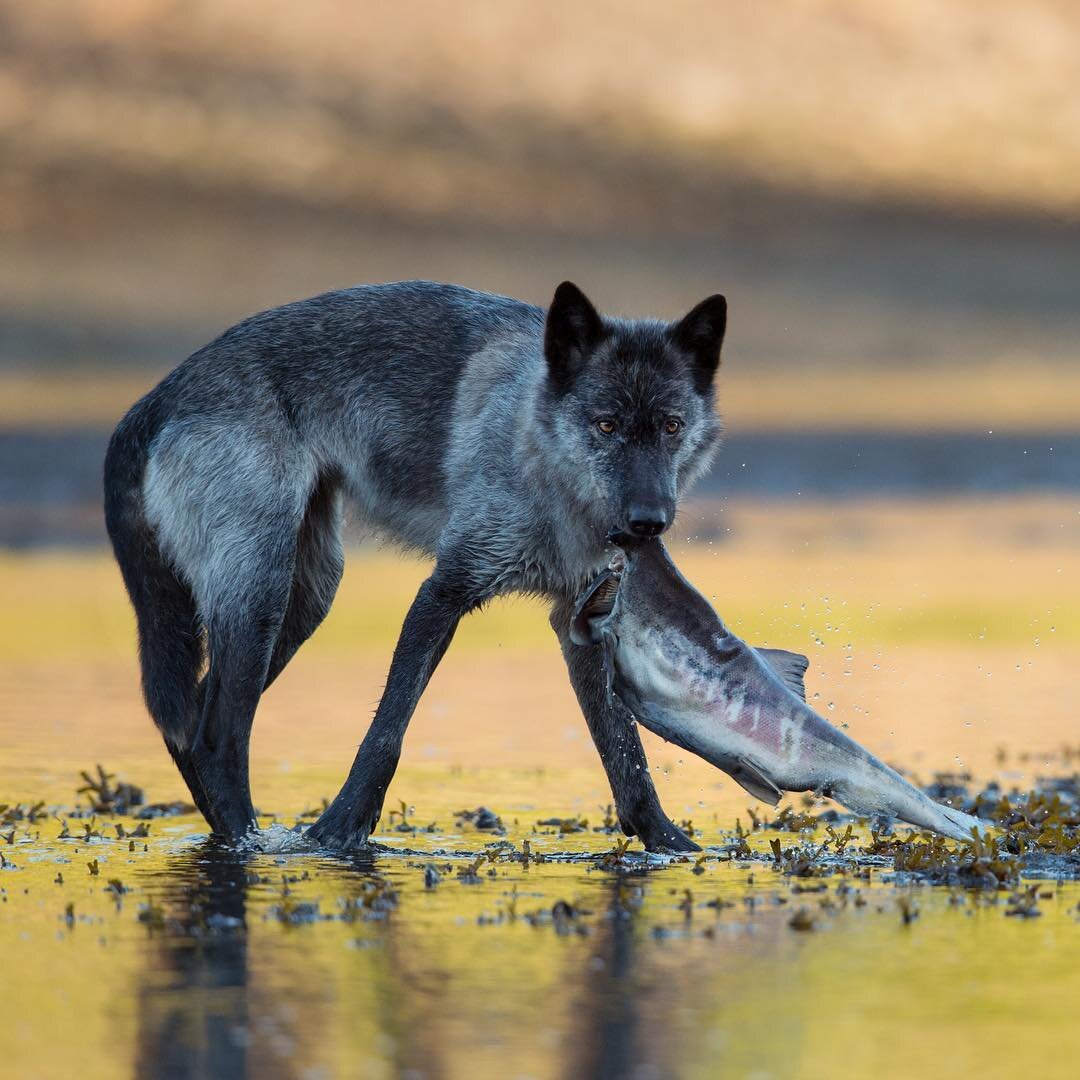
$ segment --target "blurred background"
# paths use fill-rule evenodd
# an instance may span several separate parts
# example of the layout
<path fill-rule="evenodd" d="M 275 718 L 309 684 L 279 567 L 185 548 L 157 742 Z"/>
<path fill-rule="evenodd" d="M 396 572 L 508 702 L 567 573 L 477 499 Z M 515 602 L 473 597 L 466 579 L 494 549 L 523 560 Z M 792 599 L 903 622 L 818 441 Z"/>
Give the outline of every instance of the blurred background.
<path fill-rule="evenodd" d="M 453 281 L 546 303 L 559 280 L 575 278 L 606 311 L 674 317 L 714 290 L 728 294 L 731 316 L 719 388 L 727 445 L 676 526 L 680 564 L 745 637 L 812 653 L 816 693 L 877 750 L 908 766 L 997 768 L 997 749 L 1059 748 L 1076 730 L 1070 687 L 1080 641 L 1080 258 L 1080 9 L 1066 0 L 734 3 L 389 3 L 126 0 L 0 2 L 0 587 L 9 617 L 0 629 L 0 740 L 23 749 L 28 777 L 89 741 L 111 757 L 177 780 L 138 699 L 131 617 L 102 529 L 100 469 L 107 435 L 128 406 L 189 353 L 249 313 L 331 288 L 415 276 Z M 420 706 L 405 762 L 580 766 L 589 780 L 562 785 L 593 805 L 606 792 L 543 614 L 521 601 L 468 621 Z M 424 565 L 370 548 L 354 553 L 332 615 L 261 708 L 255 755 L 291 763 L 290 722 L 302 714 L 320 726 L 318 791 L 333 794 Z"/>
<path fill-rule="evenodd" d="M 338 286 L 416 277 L 453 281 L 546 304 L 558 282 L 572 277 L 608 312 L 676 317 L 713 291 L 727 294 L 731 313 L 719 388 L 727 445 L 676 526 L 678 564 L 746 640 L 807 652 L 810 703 L 878 755 L 923 781 L 954 772 L 1011 785 L 1077 773 L 1076 675 L 1080 658 L 1080 11 L 1077 0 L 548 0 L 0 0 L 0 802 L 69 806 L 79 771 L 97 761 L 159 802 L 189 797 L 140 700 L 133 619 L 101 522 L 101 467 L 107 437 L 126 408 L 188 354 L 250 313 Z M 699 960 L 682 928 L 638 962 L 620 944 L 609 969 L 591 945 L 457 933 L 502 890 L 409 892 L 377 950 L 308 927 L 276 938 L 250 907 L 248 937 L 147 936 L 137 891 L 124 916 L 138 940 L 94 912 L 78 854 L 63 893 L 42 861 L 30 898 L 0 925 L 12 961 L 4 1059 L 16 1075 L 122 1074 L 164 1052 L 198 1070 L 212 1041 L 235 1036 L 261 1063 L 284 1042 L 299 1063 L 340 1059 L 353 1074 L 378 1053 L 428 1065 L 456 1052 L 450 1074 L 502 1075 L 519 1019 L 544 1048 L 513 1053 L 523 1075 L 566 1075 L 560 1047 L 579 1047 L 582 1016 L 623 1037 L 640 1019 L 642 1063 L 700 1055 L 702 1077 L 746 1046 L 745 1075 L 822 1075 L 837 1048 L 875 1075 L 1030 1069 L 1027 1047 L 1063 1015 L 1072 953 L 1053 927 L 1073 918 L 1075 895 L 1061 890 L 1034 929 L 981 909 L 965 953 L 954 923 L 854 915 L 844 931 L 785 944 L 786 921 L 751 922 L 741 902 L 725 921 L 746 923 L 745 948 L 725 931 Z M 551 816 L 603 822 L 611 796 L 543 611 L 518 599 L 466 620 L 419 704 L 386 805 L 451 831 L 450 847 L 485 843 L 487 834 L 454 834 L 456 811 L 483 803 L 522 835 Z M 384 680 L 401 619 L 427 569 L 420 562 L 370 546 L 352 551 L 332 615 L 260 703 L 251 759 L 256 805 L 288 820 L 338 791 Z M 664 808 L 709 844 L 768 811 L 716 769 L 642 732 Z M 155 852 L 205 830 L 195 814 L 152 826 Z M 538 850 L 612 841 L 593 833 L 533 836 Z M 169 909 L 197 897 L 170 857 Z M 581 875 L 588 908 L 605 909 L 598 875 Z M 668 880 L 652 894 L 684 925 Z M 101 876 L 131 872 L 119 852 Z"/>
<path fill-rule="evenodd" d="M 118 0 L 0 0 L 0 545 L 18 548 L 60 544 L 101 545 L 99 466 L 107 433 L 128 405 L 187 354 L 248 313 L 338 286 L 413 277 L 449 280 L 546 303 L 556 282 L 571 276 L 610 312 L 675 316 L 712 290 L 726 292 L 732 309 L 721 396 L 729 446 L 704 495 L 789 498 L 1074 492 L 1080 482 L 1080 164 L 1080 10 L 1069 0 L 878 3 L 874 0 L 802 0 L 776 5 L 710 2 L 435 3 Z"/>

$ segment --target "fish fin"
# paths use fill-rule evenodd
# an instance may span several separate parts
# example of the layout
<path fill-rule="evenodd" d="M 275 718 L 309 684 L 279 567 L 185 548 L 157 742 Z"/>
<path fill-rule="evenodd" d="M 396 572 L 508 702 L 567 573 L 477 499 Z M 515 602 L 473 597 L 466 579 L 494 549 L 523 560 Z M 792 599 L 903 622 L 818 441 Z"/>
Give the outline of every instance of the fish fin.
<path fill-rule="evenodd" d="M 738 757 L 733 768 L 727 771 L 748 793 L 774 807 L 778 804 L 782 796 L 782 792 L 773 781 L 768 778 L 755 763 L 744 757 Z"/>
<path fill-rule="evenodd" d="M 804 677 L 810 663 L 806 656 L 781 649 L 763 648 L 755 648 L 756 652 L 774 672 L 778 675 L 788 688 L 802 700 L 806 700 Z"/>
<path fill-rule="evenodd" d="M 612 612 L 619 587 L 619 576 L 611 570 L 605 570 L 591 585 L 579 600 L 571 621 L 570 638 L 575 645 L 584 646 L 599 644 L 601 639 L 600 626 Z"/>

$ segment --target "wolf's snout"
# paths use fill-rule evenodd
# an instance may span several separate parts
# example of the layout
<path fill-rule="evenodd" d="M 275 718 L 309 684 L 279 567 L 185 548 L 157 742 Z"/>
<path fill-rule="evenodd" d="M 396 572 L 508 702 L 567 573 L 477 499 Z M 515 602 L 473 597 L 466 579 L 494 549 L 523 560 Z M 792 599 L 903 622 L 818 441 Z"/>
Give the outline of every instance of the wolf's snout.
<path fill-rule="evenodd" d="M 630 506 L 627 517 L 627 530 L 633 535 L 639 537 L 654 537 L 663 533 L 670 523 L 671 515 L 663 505 L 639 503 Z"/>

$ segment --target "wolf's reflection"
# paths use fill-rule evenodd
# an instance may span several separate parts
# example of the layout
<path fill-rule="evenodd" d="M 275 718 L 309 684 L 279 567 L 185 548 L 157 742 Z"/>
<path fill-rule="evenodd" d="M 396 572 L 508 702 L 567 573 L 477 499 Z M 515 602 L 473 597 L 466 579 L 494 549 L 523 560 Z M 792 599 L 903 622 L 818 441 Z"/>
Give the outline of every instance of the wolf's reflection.
<path fill-rule="evenodd" d="M 638 914 L 646 884 L 647 874 L 618 874 L 604 885 L 604 903 L 580 978 L 581 990 L 573 1005 L 563 1075 L 569 1078 L 595 1078 L 599 1080 L 626 1080 L 633 1077 L 658 1078 L 678 1075 L 678 1022 L 674 1015 L 685 992 L 691 991 L 692 976 L 664 970 L 662 975 L 648 961 L 649 944 L 643 940 L 647 930 Z M 653 985 L 661 977 L 664 986 Z"/>
<path fill-rule="evenodd" d="M 247 922 L 248 859 L 209 841 L 178 857 L 163 873 L 163 879 L 175 885 L 160 907 L 164 925 L 152 929 L 138 1005 L 138 1037 L 135 1073 L 141 1077 L 169 1078 L 243 1076 L 247 1071 L 249 1052 L 249 979 Z"/>
<path fill-rule="evenodd" d="M 399 941 L 395 919 L 361 914 L 357 921 L 358 936 L 378 947 L 343 951 L 329 965 L 316 949 L 280 949 L 277 933 L 261 936 L 256 927 L 274 908 L 266 860 L 246 855 L 209 840 L 174 860 L 160 872 L 167 889 L 151 927 L 138 997 L 138 1029 L 135 1075 L 154 1078 L 283 1077 L 331 1074 L 334 1043 L 342 1039 L 344 1059 L 352 1058 L 360 1074 L 372 1063 L 393 1073 L 435 1078 L 445 1073 L 439 1045 L 425 1037 L 424 1010 L 431 987 L 415 985 L 408 959 L 417 946 Z M 375 884 L 386 885 L 373 855 L 356 855 L 346 864 L 328 863 L 340 909 L 324 912 L 338 916 Z M 370 986 L 374 1011 L 356 1016 L 347 1033 L 330 1034 L 334 1015 L 340 1015 L 337 993 L 361 982 Z M 305 935 L 315 927 L 281 927 L 279 933 Z M 302 873 L 300 864 L 275 868 L 280 874 Z M 254 887 L 264 891 L 257 899 L 250 894 Z"/>

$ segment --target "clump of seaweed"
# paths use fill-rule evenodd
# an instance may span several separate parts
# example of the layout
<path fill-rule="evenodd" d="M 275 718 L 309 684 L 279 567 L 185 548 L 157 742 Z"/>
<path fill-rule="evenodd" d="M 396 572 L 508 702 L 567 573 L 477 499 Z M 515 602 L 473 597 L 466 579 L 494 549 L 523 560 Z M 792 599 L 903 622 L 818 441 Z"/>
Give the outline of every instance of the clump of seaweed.
<path fill-rule="evenodd" d="M 1039 917 L 1043 913 L 1039 910 L 1038 903 L 1040 896 L 1040 887 L 1037 883 L 1024 889 L 1015 891 L 1009 898 L 1007 904 L 1006 916 L 1029 918 Z"/>
<path fill-rule="evenodd" d="M 994 889 L 1003 888 L 1018 882 L 1022 867 L 1020 860 L 1002 850 L 997 839 L 974 836 L 970 844 L 952 847 L 941 837 L 927 833 L 912 833 L 906 838 L 884 838 L 874 831 L 870 844 L 864 849 L 867 854 L 892 855 L 895 871 L 913 875 L 930 883 Z"/>
<path fill-rule="evenodd" d="M 554 817 L 537 821 L 537 828 L 555 828 L 560 835 L 564 835 L 589 831 L 589 824 L 587 819 L 579 816 L 570 818 L 562 818 Z"/>
<path fill-rule="evenodd" d="M 399 809 L 388 811 L 388 827 L 394 831 L 413 834 L 421 832 L 433 833 L 437 831 L 437 824 L 432 822 L 425 826 L 418 825 L 409 820 L 409 814 L 414 812 L 415 808 L 409 807 L 405 801 L 399 799 Z"/>
<path fill-rule="evenodd" d="M 534 927 L 552 926 L 560 936 L 576 935 L 585 936 L 591 931 L 583 918 L 590 913 L 566 900 L 560 899 L 550 907 L 523 914 L 524 921 Z M 516 912 L 516 896 L 514 902 Z"/>
<path fill-rule="evenodd" d="M 0 826 L 6 827 L 24 823 L 31 825 L 48 816 L 44 801 L 39 801 L 24 807 L 21 803 L 12 804 L 0 804 Z"/>
<path fill-rule="evenodd" d="M 759 822 L 756 815 L 748 808 L 749 813 L 755 829 L 760 827 L 773 830 L 797 833 L 809 829 L 815 829 L 820 823 L 819 819 L 806 811 L 800 811 L 789 805 L 785 805 L 780 810 L 775 818 L 770 821 Z"/>
<path fill-rule="evenodd" d="M 105 770 L 101 764 L 96 764 L 96 776 L 83 769 L 80 774 L 84 781 L 84 785 L 76 790 L 78 795 L 87 794 L 93 814 L 127 814 L 144 803 L 144 793 L 142 788 L 126 782 L 114 783 L 116 777 Z"/>
<path fill-rule="evenodd" d="M 464 809 L 454 813 L 455 821 L 459 827 L 468 824 L 480 831 L 489 831 L 505 836 L 506 830 L 500 817 L 485 807 L 481 806 L 473 810 Z"/>
<path fill-rule="evenodd" d="M 621 831 L 621 827 L 614 809 L 614 805 L 609 803 L 602 808 L 604 816 L 600 825 L 594 827 L 593 831 L 597 832 L 614 833 Z"/>
<path fill-rule="evenodd" d="M 612 850 L 601 855 L 598 860 L 598 865 L 606 869 L 624 869 L 628 864 L 627 854 L 631 838 L 624 837 L 616 840 Z"/>
<path fill-rule="evenodd" d="M 163 817 L 181 816 L 195 813 L 196 807 L 192 803 L 179 800 L 174 801 L 154 803 L 143 806 L 134 816 L 141 820 L 150 820 Z"/>
<path fill-rule="evenodd" d="M 399 898 L 396 891 L 387 879 L 379 877 L 364 881 L 358 894 L 341 901 L 341 920 L 346 922 L 363 921 L 377 921 L 386 919 L 398 906 Z"/>

